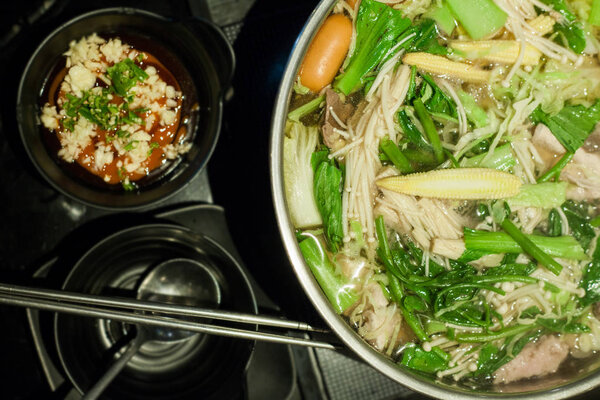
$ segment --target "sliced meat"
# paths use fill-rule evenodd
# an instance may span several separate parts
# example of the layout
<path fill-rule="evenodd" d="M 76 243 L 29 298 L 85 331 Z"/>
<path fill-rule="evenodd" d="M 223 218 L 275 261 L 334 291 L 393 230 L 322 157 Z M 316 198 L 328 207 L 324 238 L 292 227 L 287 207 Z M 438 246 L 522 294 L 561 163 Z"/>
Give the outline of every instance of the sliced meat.
<path fill-rule="evenodd" d="M 582 147 L 586 152 L 591 153 L 599 152 L 600 150 L 600 124 L 597 124 L 594 130 L 588 137 L 585 141 Z"/>
<path fill-rule="evenodd" d="M 600 131 L 594 131 L 586 140 L 583 146 L 574 153 L 573 161 L 564 168 L 561 174 L 560 179 L 576 185 L 567 189 L 567 198 L 578 201 L 587 200 L 592 200 L 600 198 L 600 151 L 598 151 L 598 146 L 600 142 Z M 531 141 L 543 158 L 547 168 L 550 168 L 556 161 L 561 156 L 565 153 L 565 149 L 546 126 L 538 123 Z"/>
<path fill-rule="evenodd" d="M 379 351 L 384 351 L 387 347 L 390 341 L 394 332 L 395 325 L 400 324 L 401 320 L 399 315 L 395 313 L 390 316 L 390 311 L 386 308 L 373 310 L 368 310 L 363 313 L 364 324 L 359 331 L 364 338 Z"/>
<path fill-rule="evenodd" d="M 351 281 L 362 278 L 364 277 L 367 271 L 367 260 L 361 257 L 352 258 L 347 256 L 343 254 L 339 254 L 336 258 L 336 263 L 339 267 L 341 271 L 342 275 Z"/>
<path fill-rule="evenodd" d="M 543 337 L 537 342 L 527 344 L 519 354 L 512 360 L 496 371 L 495 376 L 494 383 L 508 383 L 528 378 L 546 375 L 555 372 L 569 354 L 569 345 L 554 335 L 548 335 Z"/>
<path fill-rule="evenodd" d="M 347 127 L 342 125 L 347 123 L 349 118 L 354 110 L 354 106 L 351 104 L 347 104 L 343 103 L 340 97 L 335 91 L 328 87 L 325 92 L 326 102 L 324 117 L 322 128 L 323 140 L 328 147 L 334 151 L 339 149 L 345 145 L 346 141 L 339 132 L 347 129 Z"/>
<path fill-rule="evenodd" d="M 385 296 L 381 287 L 379 283 L 371 281 L 365 287 L 365 293 L 367 294 L 370 304 L 376 309 L 385 307 L 390 303 Z"/>
<path fill-rule="evenodd" d="M 594 316 L 598 319 L 600 319 L 600 302 L 596 302 L 595 304 L 594 302 L 592 309 Z"/>

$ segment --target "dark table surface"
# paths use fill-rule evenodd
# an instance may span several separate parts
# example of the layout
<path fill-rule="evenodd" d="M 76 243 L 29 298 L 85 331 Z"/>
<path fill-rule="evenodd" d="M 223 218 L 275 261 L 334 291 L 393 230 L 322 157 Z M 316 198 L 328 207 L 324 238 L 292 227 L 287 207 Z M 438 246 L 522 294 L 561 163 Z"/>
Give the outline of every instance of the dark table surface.
<path fill-rule="evenodd" d="M 225 106 L 222 132 L 215 152 L 205 173 L 200 173 L 182 192 L 155 208 L 163 210 L 198 202 L 216 203 L 224 207 L 231 235 L 244 262 L 260 286 L 288 317 L 320 324 L 320 320 L 297 283 L 282 248 L 274 217 L 269 181 L 268 148 L 271 112 L 278 85 L 291 48 L 306 19 L 318 0 L 285 1 L 277 0 L 255 0 L 123 1 L 94 0 L 88 1 L 60 0 L 51 1 L 33 0 L 17 2 L 0 2 L 0 74 L 3 78 L 3 91 L 0 100 L 0 281 L 28 284 L 34 271 L 58 252 L 80 251 L 83 244 L 73 232 L 84 230 L 92 220 L 98 237 L 113 232 L 128 217 L 84 206 L 67 198 L 50 188 L 30 163 L 21 143 L 15 121 L 15 102 L 18 80 L 28 58 L 37 45 L 53 28 L 77 14 L 102 7 L 122 5 L 144 8 L 175 18 L 192 14 L 210 18 L 223 27 L 233 42 L 237 60 L 235 77 L 232 84 L 234 95 Z M 0 399 L 47 399 L 51 396 L 32 344 L 24 310 L 0 306 Z M 134 217 L 140 220 L 145 219 L 143 214 Z M 40 6 L 49 8 L 41 13 Z"/>
<path fill-rule="evenodd" d="M 317 319 L 305 296 L 297 284 L 281 248 L 271 203 L 268 164 L 268 145 L 270 114 L 281 73 L 295 39 L 316 1 L 283 2 L 276 0 L 261 0 L 252 7 L 252 0 L 186 1 L 58 1 L 1 2 L 0 10 L 0 71 L 4 77 L 3 94 L 0 98 L 0 219 L 0 281 L 24 284 L 31 283 L 31 276 L 36 269 L 58 252 L 81 247 L 78 237 L 71 232 L 93 221 L 99 237 L 114 231 L 120 218 L 112 213 L 84 206 L 65 197 L 49 187 L 30 162 L 21 143 L 15 121 L 15 103 L 18 80 L 27 60 L 39 42 L 59 24 L 85 11 L 112 6 L 130 6 L 143 8 L 175 18 L 192 14 L 211 18 L 224 27 L 229 38 L 237 37 L 234 47 L 237 59 L 236 73 L 233 83 L 234 96 L 225 106 L 223 128 L 217 148 L 205 173 L 200 173 L 182 192 L 155 208 L 166 209 L 197 202 L 214 202 L 225 207 L 230 229 L 241 256 L 252 273 L 273 300 L 292 318 Z M 34 349 L 23 309 L 0 307 L 0 399 L 45 399 L 50 395 Z M 244 18 L 243 28 L 239 23 Z"/>

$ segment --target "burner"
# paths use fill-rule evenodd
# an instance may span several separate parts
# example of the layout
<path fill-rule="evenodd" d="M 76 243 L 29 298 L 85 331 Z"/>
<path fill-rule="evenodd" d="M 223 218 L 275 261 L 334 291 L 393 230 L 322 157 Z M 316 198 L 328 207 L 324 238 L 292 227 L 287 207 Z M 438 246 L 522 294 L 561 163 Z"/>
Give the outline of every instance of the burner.
<path fill-rule="evenodd" d="M 134 297 L 137 284 L 146 271 L 166 259 L 184 257 L 201 261 L 208 268 L 219 269 L 215 274 L 222 292 L 221 308 L 254 313 L 252 293 L 256 291 L 263 307 L 272 306 L 257 287 L 246 280 L 246 271 L 230 253 L 235 253 L 226 229 L 221 207 L 207 205 L 199 205 L 160 214 L 148 223 L 120 231 L 99 242 L 82 257 L 66 280 L 65 290 L 128 297 Z M 291 352 L 287 346 L 259 343 L 247 367 L 247 361 L 254 346 L 252 342 L 206 335 L 198 335 L 188 341 L 171 343 L 150 342 L 145 344 L 105 394 L 106 398 L 203 398 L 239 398 L 260 399 L 266 393 L 276 392 L 282 394 L 278 398 L 298 396 Z M 64 380 L 63 373 L 58 366 L 62 364 L 83 392 L 98 378 L 130 339 L 132 330 L 130 326 L 114 321 L 98 320 L 62 315 L 56 317 L 57 335 L 47 326 L 53 322 L 46 317 L 51 314 L 28 310 L 29 319 L 38 352 L 51 387 L 56 390 Z M 60 258 L 41 269 L 37 275 L 47 281 L 60 280 Z M 266 380 L 256 381 L 249 377 L 265 375 L 265 371 L 274 369 L 279 378 L 277 384 Z M 202 393 L 189 391 L 175 397 L 178 387 L 189 385 L 193 377 L 193 388 L 205 386 L 209 388 Z M 177 224 L 181 220 L 195 227 L 194 231 Z M 54 352 L 54 340 L 58 345 L 63 360 Z M 210 234 L 215 240 L 204 236 Z"/>

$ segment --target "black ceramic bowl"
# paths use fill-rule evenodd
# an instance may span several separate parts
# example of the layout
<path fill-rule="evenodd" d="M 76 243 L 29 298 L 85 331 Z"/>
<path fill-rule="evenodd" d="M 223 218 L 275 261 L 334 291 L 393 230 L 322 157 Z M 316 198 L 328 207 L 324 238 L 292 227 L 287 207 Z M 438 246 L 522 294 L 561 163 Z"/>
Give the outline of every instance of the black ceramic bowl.
<path fill-rule="evenodd" d="M 223 95 L 228 88 L 234 69 L 233 50 L 219 29 L 209 22 L 202 20 L 173 21 L 149 12 L 130 8 L 111 8 L 93 11 L 75 18 L 62 25 L 50 34 L 37 48 L 26 66 L 20 82 L 17 98 L 17 121 L 24 146 L 36 168 L 51 185 L 62 193 L 86 204 L 102 208 L 119 209 L 131 209 L 143 207 L 164 199 L 177 192 L 206 165 L 215 147 L 221 125 Z M 41 126 L 39 115 L 44 102 L 43 90 L 51 76 L 53 67 L 64 61 L 63 55 L 72 40 L 76 40 L 93 33 L 106 37 L 120 37 L 126 40 L 130 39 L 139 49 L 150 52 L 158 58 L 176 78 L 182 89 L 184 96 L 183 110 L 188 110 L 187 139 L 193 143 L 191 150 L 178 159 L 164 165 L 137 182 L 140 188 L 132 192 L 126 192 L 118 185 L 107 185 L 100 179 L 76 164 L 63 162 L 57 155 L 58 143 L 55 136 Z"/>
<path fill-rule="evenodd" d="M 169 259 L 187 258 L 201 263 L 215 276 L 221 291 L 221 309 L 256 314 L 257 308 L 254 293 L 242 268 L 229 253 L 213 240 L 176 225 L 166 224 L 151 224 L 138 226 L 115 233 L 97 244 L 78 261 L 63 285 L 64 290 L 84 293 L 135 298 L 137 285 L 153 267 Z M 128 363 L 103 394 L 104 399 L 150 400 L 155 399 L 222 399 L 237 398 L 255 342 L 201 334 L 180 342 L 146 342 Z M 127 342 L 131 327 L 119 322 L 56 313 L 54 322 L 55 336 L 59 357 L 66 374 L 79 392 L 86 393 L 116 359 L 115 354 Z M 238 328 L 249 327 L 222 321 L 222 325 Z"/>

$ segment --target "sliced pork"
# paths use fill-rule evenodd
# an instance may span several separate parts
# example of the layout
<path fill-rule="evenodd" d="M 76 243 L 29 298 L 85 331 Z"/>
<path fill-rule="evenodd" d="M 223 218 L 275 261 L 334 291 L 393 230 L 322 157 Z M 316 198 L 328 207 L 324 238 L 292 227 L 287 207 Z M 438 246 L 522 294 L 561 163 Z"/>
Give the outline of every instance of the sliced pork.
<path fill-rule="evenodd" d="M 519 354 L 512 360 L 496 371 L 494 383 L 507 383 L 529 378 L 546 375 L 555 372 L 569 354 L 569 345 L 564 341 L 553 335 L 548 335 L 543 337 L 537 342 L 527 344 Z"/>
<path fill-rule="evenodd" d="M 346 140 L 340 132 L 346 131 L 347 127 L 346 124 L 349 118 L 353 113 L 355 107 L 351 104 L 345 104 L 341 99 L 338 93 L 328 87 L 325 92 L 326 101 L 323 125 L 322 126 L 323 141 L 328 147 L 334 151 L 338 150 L 346 144 Z"/>
<path fill-rule="evenodd" d="M 584 144 L 574 155 L 572 162 L 567 165 L 563 170 L 560 176 L 560 179 L 571 183 L 575 186 L 567 188 L 567 198 L 578 201 L 595 199 L 600 198 L 600 153 L 597 148 L 600 142 L 600 129 L 596 129 L 586 140 Z M 548 169 L 565 153 L 565 149 L 546 126 L 542 124 L 538 124 L 533 135 L 532 142 L 544 160 Z"/>

